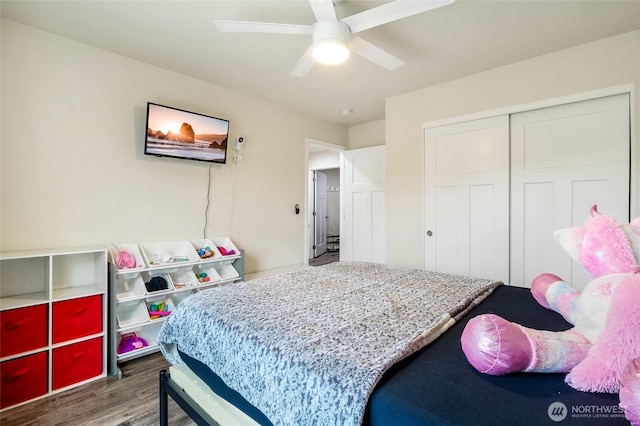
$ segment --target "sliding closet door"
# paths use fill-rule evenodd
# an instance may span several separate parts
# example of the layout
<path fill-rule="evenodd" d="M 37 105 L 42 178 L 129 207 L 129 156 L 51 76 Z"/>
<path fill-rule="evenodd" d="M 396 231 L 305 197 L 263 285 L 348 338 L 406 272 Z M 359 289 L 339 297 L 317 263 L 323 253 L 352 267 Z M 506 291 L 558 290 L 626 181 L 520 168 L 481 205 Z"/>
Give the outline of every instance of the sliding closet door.
<path fill-rule="evenodd" d="M 426 270 L 507 281 L 509 276 L 509 149 L 508 115 L 425 129 L 424 133 L 425 191 L 425 236 L 424 265 Z"/>
<path fill-rule="evenodd" d="M 582 224 L 588 216 L 590 206 L 597 204 L 600 212 L 611 214 L 623 221 L 629 220 L 630 166 L 629 94 L 623 94 L 519 113 L 511 116 L 511 284 L 530 288 L 532 278 L 543 272 L 555 273 L 581 291 L 588 280 L 580 266 L 569 258 L 552 236 L 556 229 Z"/>

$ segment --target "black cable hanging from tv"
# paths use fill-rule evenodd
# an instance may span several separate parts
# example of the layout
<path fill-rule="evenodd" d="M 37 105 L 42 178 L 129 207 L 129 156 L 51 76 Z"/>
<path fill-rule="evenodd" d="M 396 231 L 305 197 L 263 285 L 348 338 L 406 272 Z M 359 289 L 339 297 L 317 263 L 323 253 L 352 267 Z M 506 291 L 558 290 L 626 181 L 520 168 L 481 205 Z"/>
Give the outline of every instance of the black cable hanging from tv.
<path fill-rule="evenodd" d="M 203 239 L 206 239 L 206 232 L 208 224 L 208 212 L 210 204 L 210 194 L 212 177 L 211 176 L 211 171 L 213 164 L 214 163 L 210 163 L 208 170 L 208 178 L 207 195 L 206 197 L 207 201 L 204 216 L 205 214 L 205 222 L 203 230 Z"/>

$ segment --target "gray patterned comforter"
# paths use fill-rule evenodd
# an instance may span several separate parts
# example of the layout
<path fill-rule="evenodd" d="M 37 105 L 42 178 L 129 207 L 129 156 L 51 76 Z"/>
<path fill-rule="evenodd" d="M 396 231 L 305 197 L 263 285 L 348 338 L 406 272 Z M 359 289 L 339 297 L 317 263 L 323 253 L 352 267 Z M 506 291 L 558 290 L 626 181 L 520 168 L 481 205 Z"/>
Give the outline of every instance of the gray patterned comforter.
<path fill-rule="evenodd" d="M 462 315 L 486 297 L 500 283 L 484 280 L 361 262 L 347 263 L 340 262 L 248 282 L 243 282 L 199 292 L 180 303 L 164 324 L 157 339 L 164 356 L 172 363 L 181 362 L 176 348 L 203 362 L 221 377 L 228 386 L 237 391 L 258 408 L 276 425 L 360 425 L 369 395 L 385 371 L 396 362 L 423 347 L 445 331 Z"/>

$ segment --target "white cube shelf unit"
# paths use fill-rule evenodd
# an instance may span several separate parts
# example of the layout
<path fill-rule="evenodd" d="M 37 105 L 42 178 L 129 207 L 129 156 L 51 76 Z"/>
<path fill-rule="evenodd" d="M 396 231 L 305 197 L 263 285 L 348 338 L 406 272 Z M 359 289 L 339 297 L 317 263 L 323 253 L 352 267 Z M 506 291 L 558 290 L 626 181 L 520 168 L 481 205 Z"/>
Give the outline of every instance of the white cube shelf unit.
<path fill-rule="evenodd" d="M 81 248 L 24 251 L 0 253 L 0 376 L 1 380 L 0 411 L 107 376 L 107 249 L 103 247 Z"/>
<path fill-rule="evenodd" d="M 197 291 L 238 281 L 244 280 L 244 252 L 238 249 L 228 237 L 219 238 L 133 244 L 113 244 L 109 250 L 109 374 L 121 378 L 121 373 L 118 363 L 159 351 L 156 339 L 162 325 L 172 310 L 183 300 Z M 119 268 L 115 261 L 118 257 L 118 251 L 126 251 L 130 259 L 135 259 L 135 265 L 127 268 Z M 135 334 L 134 343 L 119 349 L 122 339 L 130 341 Z M 204 253 L 199 250 L 209 247 Z"/>

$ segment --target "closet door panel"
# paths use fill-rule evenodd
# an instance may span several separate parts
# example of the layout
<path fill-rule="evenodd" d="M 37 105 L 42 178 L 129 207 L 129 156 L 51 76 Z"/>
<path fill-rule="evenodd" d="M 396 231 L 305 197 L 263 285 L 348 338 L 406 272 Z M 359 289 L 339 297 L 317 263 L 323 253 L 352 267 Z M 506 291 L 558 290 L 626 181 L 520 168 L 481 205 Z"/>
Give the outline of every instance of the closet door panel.
<path fill-rule="evenodd" d="M 511 116 L 511 284 L 529 287 L 533 278 L 543 272 L 555 273 L 581 291 L 589 280 L 582 268 L 569 258 L 553 237 L 553 230 L 580 225 L 587 219 L 590 207 L 596 203 L 600 212 L 610 214 L 622 221 L 629 221 L 630 136 L 629 131 L 629 94 L 621 94 L 519 113 Z"/>
<path fill-rule="evenodd" d="M 493 185 L 472 185 L 469 189 L 469 233 L 468 237 L 469 241 L 469 256 L 468 260 L 469 270 L 469 276 L 482 277 L 491 277 L 497 275 L 493 267 L 495 263 L 494 257 L 497 253 L 487 250 L 487 241 L 491 241 L 496 232 L 496 225 L 492 219 L 497 215 L 494 201 L 495 197 Z"/>
<path fill-rule="evenodd" d="M 458 272 L 457 259 L 458 231 L 459 226 L 457 208 L 458 203 L 457 190 L 456 186 L 444 186 L 436 189 L 436 193 L 435 206 L 438 237 L 435 241 L 435 255 L 434 257 L 435 269 L 439 272 L 456 274 Z"/>
<path fill-rule="evenodd" d="M 542 271 L 552 269 L 553 260 L 558 258 L 560 248 L 555 246 L 553 239 L 548 238 L 554 231 L 553 227 L 556 220 L 554 216 L 554 206 L 558 204 L 555 198 L 557 191 L 553 182 L 538 182 L 524 184 L 524 199 L 523 236 L 524 250 L 512 259 L 512 264 L 516 265 L 522 272 L 518 282 L 529 283 Z M 512 284 L 516 281 L 512 277 Z"/>
<path fill-rule="evenodd" d="M 424 265 L 426 270 L 500 280 L 506 283 L 509 277 L 509 146 L 508 115 L 425 129 L 424 134 L 425 193 L 424 224 L 425 228 Z"/>

